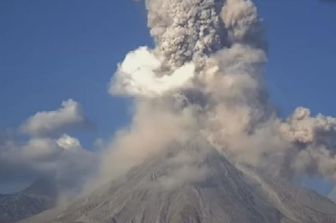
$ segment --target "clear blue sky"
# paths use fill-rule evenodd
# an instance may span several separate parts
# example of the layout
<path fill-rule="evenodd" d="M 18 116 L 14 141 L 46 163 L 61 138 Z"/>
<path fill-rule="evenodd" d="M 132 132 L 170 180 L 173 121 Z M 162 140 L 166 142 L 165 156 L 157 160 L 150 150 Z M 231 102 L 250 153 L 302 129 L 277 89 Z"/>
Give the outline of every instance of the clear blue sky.
<path fill-rule="evenodd" d="M 96 128 L 79 136 L 86 147 L 90 148 L 95 139 L 99 137 L 107 138 L 119 127 L 127 123 L 129 119 L 129 103 L 123 99 L 109 97 L 107 90 L 107 85 L 117 65 L 127 52 L 141 45 L 152 45 L 146 26 L 146 13 L 141 3 L 136 3 L 130 0 L 101 0 L 97 1 L 87 0 L 0 0 L 0 131 L 17 128 L 25 119 L 38 111 L 57 109 L 63 99 L 72 98 L 82 104 L 84 111 Z M 315 113 L 321 112 L 325 114 L 336 116 L 336 105 L 334 101 L 336 77 L 336 4 L 315 0 L 287 0 L 275 1 L 256 0 L 261 15 L 264 21 L 269 48 L 269 62 L 267 66 L 267 80 L 271 97 L 283 116 L 289 113 L 297 106 L 307 106 Z"/>

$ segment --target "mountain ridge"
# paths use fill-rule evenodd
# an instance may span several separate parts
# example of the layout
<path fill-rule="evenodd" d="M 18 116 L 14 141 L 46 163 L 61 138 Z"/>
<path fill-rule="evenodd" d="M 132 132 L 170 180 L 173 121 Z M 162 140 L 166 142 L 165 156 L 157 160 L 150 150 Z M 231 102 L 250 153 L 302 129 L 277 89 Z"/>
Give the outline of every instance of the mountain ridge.
<path fill-rule="evenodd" d="M 67 206 L 45 212 L 23 222 L 28 223 L 40 223 L 45 222 L 56 223 L 68 223 L 72 222 L 81 223 L 124 223 L 128 222 L 137 223 L 210 223 L 230 222 L 255 223 L 336 223 L 336 205 L 329 200 L 307 190 L 295 188 L 289 184 L 258 173 L 244 167 L 233 164 L 215 149 L 199 156 L 199 150 L 190 150 L 177 150 L 149 159 L 138 166 L 131 169 L 126 176 L 121 177 L 111 182 L 88 196 L 74 202 Z M 191 167 L 206 167 L 207 171 L 206 175 L 199 177 L 182 179 L 166 188 L 162 183 L 170 176 L 183 169 L 185 164 Z M 181 154 L 191 156 L 193 161 L 187 164 L 175 162 L 180 159 Z"/>
<path fill-rule="evenodd" d="M 52 208 L 56 204 L 57 196 L 55 185 L 51 180 L 42 178 L 35 181 L 29 186 L 25 189 L 19 192 L 10 194 L 6 194 L 0 195 L 0 222 L 7 223 L 15 222 L 22 219 L 35 215 L 45 210 Z"/>

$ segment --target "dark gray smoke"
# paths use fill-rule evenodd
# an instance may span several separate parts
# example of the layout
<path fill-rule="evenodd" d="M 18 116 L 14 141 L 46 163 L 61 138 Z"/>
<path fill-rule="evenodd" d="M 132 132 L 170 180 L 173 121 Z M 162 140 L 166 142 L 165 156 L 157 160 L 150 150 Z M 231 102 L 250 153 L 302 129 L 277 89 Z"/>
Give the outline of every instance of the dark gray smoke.
<path fill-rule="evenodd" d="M 224 0 L 192 0 L 186 1 L 168 0 L 164 1 L 152 0 L 147 0 L 146 4 L 148 11 L 148 25 L 151 33 L 156 43 L 158 53 L 164 57 L 167 64 L 176 67 L 180 66 L 193 59 L 209 55 L 221 49 L 228 44 L 227 39 L 227 31 L 224 26 L 223 22 L 220 17 L 221 11 L 224 4 Z"/>

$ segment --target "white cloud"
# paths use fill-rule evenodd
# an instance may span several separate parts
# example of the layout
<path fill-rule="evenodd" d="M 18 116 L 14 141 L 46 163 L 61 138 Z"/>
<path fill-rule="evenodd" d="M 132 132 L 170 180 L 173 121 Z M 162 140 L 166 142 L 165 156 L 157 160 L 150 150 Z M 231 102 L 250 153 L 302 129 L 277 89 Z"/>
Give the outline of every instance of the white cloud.
<path fill-rule="evenodd" d="M 112 94 L 118 94 L 136 96 L 141 96 L 154 97 L 162 95 L 170 91 L 178 89 L 185 86 L 187 82 L 193 78 L 194 74 L 195 66 L 191 63 L 186 64 L 172 72 L 164 74 L 159 70 L 162 65 L 161 61 L 156 57 L 152 51 L 145 47 L 140 47 L 140 48 L 129 53 L 119 67 L 113 79 L 112 80 L 109 92 Z"/>
<path fill-rule="evenodd" d="M 0 184 L 10 184 L 20 182 L 28 182 L 40 177 L 51 177 L 56 183 L 58 188 L 63 192 L 67 192 L 72 190 L 81 188 L 83 183 L 87 180 L 89 175 L 95 171 L 97 163 L 97 159 L 96 155 L 84 149 L 78 139 L 64 133 L 64 131 L 84 126 L 87 122 L 81 109 L 79 103 L 70 99 L 62 102 L 62 107 L 55 111 L 46 111 L 37 113 L 26 121 L 19 129 L 30 136 L 27 140 L 8 137 L 4 136 L 0 138 Z"/>
<path fill-rule="evenodd" d="M 96 155 L 87 151 L 81 147 L 79 140 L 68 135 L 64 135 L 58 138 L 31 138 L 26 142 L 22 142 L 9 140 L 0 143 L 0 174 L 1 184 L 13 183 L 23 181 L 31 181 L 41 177 L 49 177 L 55 180 L 57 186 L 61 191 L 59 192 L 67 192 L 73 189 L 81 188 L 89 175 L 95 171 L 95 165 L 97 164 Z"/>
<path fill-rule="evenodd" d="M 59 147 L 64 149 L 67 150 L 75 150 L 82 147 L 79 140 L 75 138 L 65 134 L 60 138 L 56 141 L 56 142 Z"/>
<path fill-rule="evenodd" d="M 86 121 L 87 122 L 81 110 L 79 103 L 71 99 L 62 102 L 61 108 L 55 111 L 45 111 L 39 112 L 32 116 L 21 126 L 21 130 L 25 133 L 34 136 L 50 135 L 68 130 L 68 129 L 77 128 L 85 125 Z"/>

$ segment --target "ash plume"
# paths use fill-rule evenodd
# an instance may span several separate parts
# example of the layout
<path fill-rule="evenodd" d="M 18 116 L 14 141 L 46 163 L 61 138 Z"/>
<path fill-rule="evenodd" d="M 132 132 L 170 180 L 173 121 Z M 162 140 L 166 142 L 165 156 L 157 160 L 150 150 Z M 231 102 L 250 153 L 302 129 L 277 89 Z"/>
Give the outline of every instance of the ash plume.
<path fill-rule="evenodd" d="M 270 102 L 264 84 L 264 65 L 267 60 L 267 55 L 261 22 L 255 6 L 251 0 L 145 0 L 148 13 L 148 27 L 156 44 L 156 48 L 141 47 L 129 53 L 120 65 L 111 81 L 109 92 L 113 95 L 133 97 L 135 105 L 133 121 L 130 127 L 118 133 L 104 155 L 102 169 L 103 178 L 119 175 L 160 151 L 168 151 L 177 145 L 182 147 L 192 141 L 202 139 L 202 154 L 215 149 L 235 163 L 252 167 L 289 179 L 303 175 L 318 175 L 333 180 L 336 175 L 335 136 L 336 118 L 319 115 L 313 118 L 307 108 L 298 108 L 287 120 L 278 117 L 273 106 Z M 185 165 L 188 170 L 194 168 L 193 162 L 186 162 L 181 159 L 181 165 Z"/>
<path fill-rule="evenodd" d="M 177 1 L 171 0 L 165 1 L 147 0 L 146 4 L 148 11 L 148 26 L 157 46 L 157 53 L 164 58 L 167 65 L 176 66 L 181 66 L 186 62 L 198 57 L 202 57 L 213 53 L 225 47 L 227 35 L 223 22 L 220 18 L 220 13 L 225 1 L 207 0 L 181 1 Z"/>

